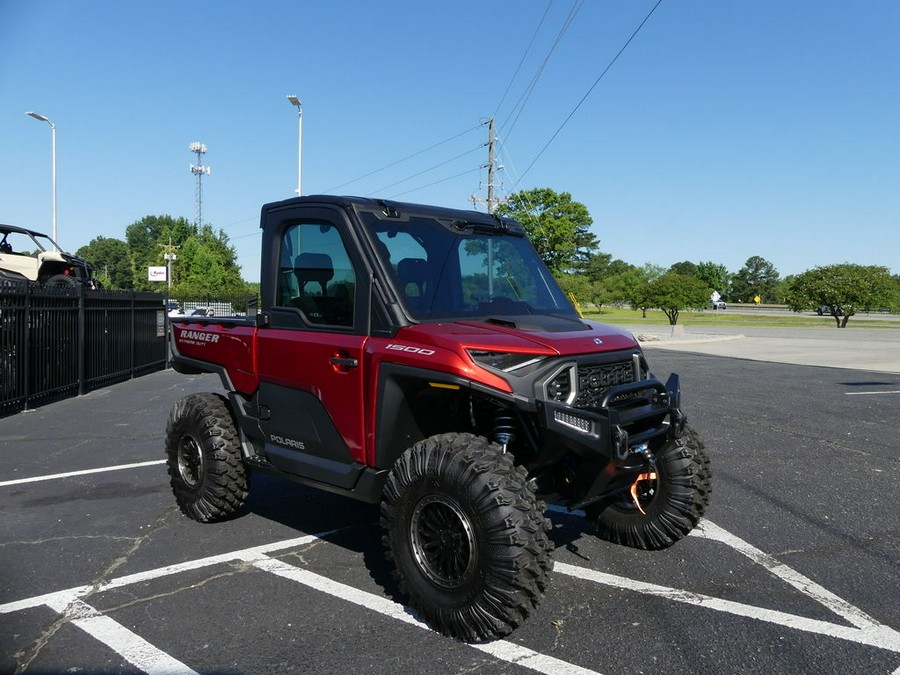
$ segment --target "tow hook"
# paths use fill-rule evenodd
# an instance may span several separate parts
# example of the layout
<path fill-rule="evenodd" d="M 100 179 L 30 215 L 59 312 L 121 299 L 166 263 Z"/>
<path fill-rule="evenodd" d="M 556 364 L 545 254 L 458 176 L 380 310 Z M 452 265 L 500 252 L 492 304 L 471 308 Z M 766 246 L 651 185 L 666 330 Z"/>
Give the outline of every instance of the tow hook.
<path fill-rule="evenodd" d="M 646 515 L 646 513 L 641 506 L 638 496 L 638 484 L 643 481 L 652 480 L 657 480 L 657 473 L 653 471 L 639 474 L 636 478 L 630 489 L 630 495 L 635 506 L 642 515 Z"/>
<path fill-rule="evenodd" d="M 643 515 L 647 515 L 640 503 L 638 495 L 638 485 L 643 481 L 657 480 L 658 475 L 654 468 L 655 466 L 655 459 L 647 444 L 642 444 L 634 447 L 634 451 L 644 456 L 648 464 L 649 470 L 638 475 L 632 484 L 629 491 L 632 501 L 637 509 Z"/>

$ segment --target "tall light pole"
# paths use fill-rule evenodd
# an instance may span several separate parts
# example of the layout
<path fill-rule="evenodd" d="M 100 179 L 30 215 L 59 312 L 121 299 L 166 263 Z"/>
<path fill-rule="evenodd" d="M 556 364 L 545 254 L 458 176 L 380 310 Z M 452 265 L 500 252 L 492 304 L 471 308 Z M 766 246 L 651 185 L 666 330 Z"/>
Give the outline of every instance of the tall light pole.
<path fill-rule="evenodd" d="M 46 117 L 31 111 L 25 113 L 37 120 L 48 123 L 51 127 L 52 149 L 52 233 L 51 235 L 55 246 L 57 238 L 57 207 L 56 184 L 56 125 Z"/>
<path fill-rule="evenodd" d="M 302 105 L 300 99 L 295 95 L 288 95 L 287 98 L 290 103 L 297 108 L 298 114 L 298 175 L 296 192 L 298 196 L 302 196 Z"/>

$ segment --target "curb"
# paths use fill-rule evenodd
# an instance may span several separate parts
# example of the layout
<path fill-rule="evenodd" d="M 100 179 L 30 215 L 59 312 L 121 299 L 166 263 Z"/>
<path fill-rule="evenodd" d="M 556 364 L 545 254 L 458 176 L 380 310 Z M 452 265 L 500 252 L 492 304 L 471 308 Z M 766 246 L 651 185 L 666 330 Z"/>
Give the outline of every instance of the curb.
<path fill-rule="evenodd" d="M 746 338 L 743 334 L 731 335 L 695 335 L 691 336 L 685 335 L 672 337 L 646 333 L 634 335 L 642 347 L 663 347 L 674 344 L 683 345 L 733 341 Z"/>

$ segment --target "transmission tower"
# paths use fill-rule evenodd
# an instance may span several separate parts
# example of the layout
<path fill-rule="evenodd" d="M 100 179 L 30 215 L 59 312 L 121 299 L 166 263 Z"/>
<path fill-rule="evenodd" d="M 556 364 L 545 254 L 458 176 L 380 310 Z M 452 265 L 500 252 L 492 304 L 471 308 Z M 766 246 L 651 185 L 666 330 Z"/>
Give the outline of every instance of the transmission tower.
<path fill-rule="evenodd" d="M 196 176 L 195 196 L 196 206 L 196 224 L 199 229 L 202 225 L 202 176 L 211 174 L 211 167 L 202 165 L 202 157 L 207 151 L 207 146 L 200 142 L 192 142 L 189 147 L 190 151 L 196 154 L 197 160 L 197 165 L 190 164 L 190 172 Z"/>

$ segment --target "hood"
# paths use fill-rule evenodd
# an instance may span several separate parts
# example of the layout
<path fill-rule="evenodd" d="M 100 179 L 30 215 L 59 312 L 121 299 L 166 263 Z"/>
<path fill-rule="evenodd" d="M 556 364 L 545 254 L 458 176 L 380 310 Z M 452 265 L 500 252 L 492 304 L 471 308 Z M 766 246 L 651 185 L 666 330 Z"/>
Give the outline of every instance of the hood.
<path fill-rule="evenodd" d="M 577 319 L 532 315 L 522 316 L 506 316 L 474 321 L 461 321 L 419 324 L 403 328 L 397 336 L 406 339 L 429 344 L 455 351 L 459 348 L 498 352 L 531 353 L 553 356 L 570 356 L 593 353 L 600 353 L 639 348 L 638 342 L 630 332 L 613 326 Z"/>

